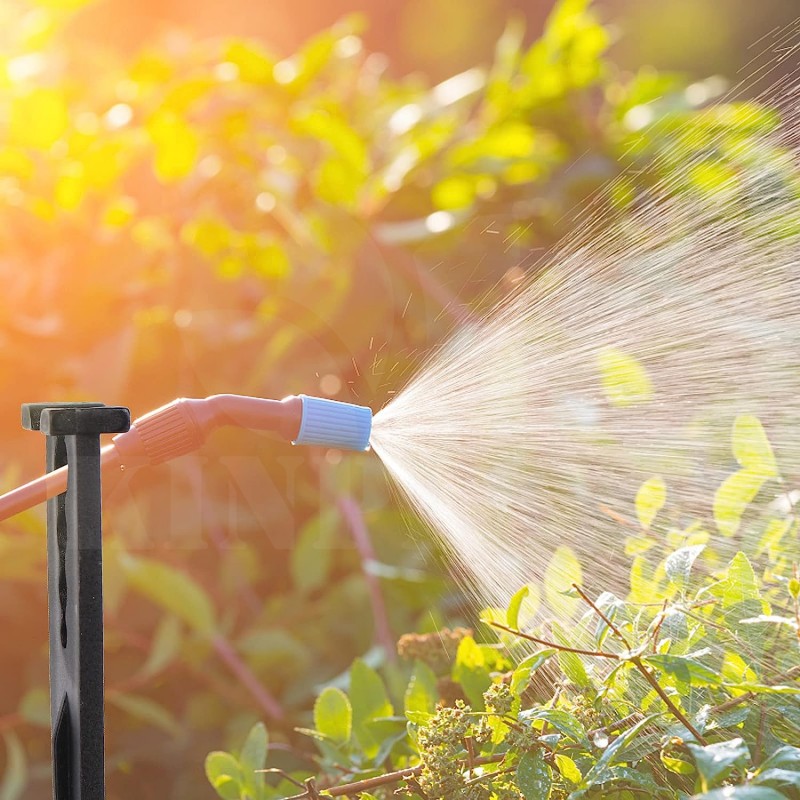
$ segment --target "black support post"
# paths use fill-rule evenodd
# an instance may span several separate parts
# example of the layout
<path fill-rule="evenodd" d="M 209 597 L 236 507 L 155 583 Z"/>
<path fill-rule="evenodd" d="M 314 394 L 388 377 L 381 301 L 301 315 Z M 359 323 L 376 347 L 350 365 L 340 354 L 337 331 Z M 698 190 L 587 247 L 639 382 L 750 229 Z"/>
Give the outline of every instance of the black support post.
<path fill-rule="evenodd" d="M 67 491 L 48 501 L 47 513 L 50 685 L 54 800 L 105 800 L 104 760 L 102 546 L 100 434 L 126 432 L 130 426 L 130 413 L 127 408 L 88 403 L 39 403 L 22 405 L 22 425 L 28 430 L 39 430 L 46 435 L 47 472 L 68 466 Z"/>

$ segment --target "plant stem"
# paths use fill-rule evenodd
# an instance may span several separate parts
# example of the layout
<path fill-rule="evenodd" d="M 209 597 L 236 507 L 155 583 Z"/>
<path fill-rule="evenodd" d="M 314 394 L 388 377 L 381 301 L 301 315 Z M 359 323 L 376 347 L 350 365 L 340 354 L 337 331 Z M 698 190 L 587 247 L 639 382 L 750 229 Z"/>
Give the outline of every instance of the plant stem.
<path fill-rule="evenodd" d="M 672 714 L 688 729 L 701 745 L 706 746 L 708 742 L 679 708 L 675 704 L 660 685 L 647 666 L 645 666 L 640 657 L 629 659 L 658 694 Z"/>
<path fill-rule="evenodd" d="M 586 594 L 577 584 L 573 583 L 572 586 L 580 596 L 595 612 L 606 624 L 609 628 L 622 642 L 630 652 L 631 646 L 622 632 L 611 620 Z"/>
<path fill-rule="evenodd" d="M 370 564 L 377 561 L 376 556 L 361 509 L 354 499 L 347 495 L 339 495 L 336 500 L 337 506 L 346 524 L 361 559 L 362 570 L 369 591 L 375 626 L 375 635 L 388 661 L 394 661 L 396 657 L 395 638 L 392 632 L 384 599 L 379 580 L 370 569 Z"/>
<path fill-rule="evenodd" d="M 556 649 L 563 652 L 568 652 L 588 656 L 599 657 L 616 660 L 620 658 L 617 654 L 600 651 L 585 650 L 583 649 L 570 647 L 532 636 L 516 629 L 511 628 L 497 622 L 490 622 L 492 626 L 543 646 Z"/>
<path fill-rule="evenodd" d="M 215 652 L 240 682 L 250 693 L 268 717 L 275 720 L 281 720 L 284 716 L 284 711 L 278 702 L 261 683 L 255 675 L 241 658 L 229 641 L 219 634 L 210 639 Z"/>
<path fill-rule="evenodd" d="M 354 795 L 414 777 L 418 777 L 422 771 L 422 765 L 388 773 L 378 776 L 321 790 L 325 796 L 338 797 L 349 795 Z M 505 758 L 505 754 L 491 756 L 474 759 L 474 765 L 478 766 L 500 762 Z M 308 790 L 302 793 L 295 795 L 285 800 L 309 800 L 312 796 Z"/>

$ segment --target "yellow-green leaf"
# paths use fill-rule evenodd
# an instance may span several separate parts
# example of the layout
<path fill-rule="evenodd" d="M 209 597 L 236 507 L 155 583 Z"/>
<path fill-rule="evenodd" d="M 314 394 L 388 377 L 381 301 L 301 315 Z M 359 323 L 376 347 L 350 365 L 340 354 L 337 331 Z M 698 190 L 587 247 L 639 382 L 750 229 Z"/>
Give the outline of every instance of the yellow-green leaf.
<path fill-rule="evenodd" d="M 114 693 L 109 695 L 109 702 L 124 711 L 132 717 L 143 723 L 148 727 L 158 728 L 173 736 L 179 736 L 181 729 L 173 715 L 165 707 L 145 696 L 131 694 Z"/>
<path fill-rule="evenodd" d="M 714 519 L 718 529 L 724 536 L 733 536 L 739 528 L 741 517 L 747 507 L 757 495 L 766 479 L 762 472 L 754 472 L 745 468 L 734 473 L 726 478 L 716 491 L 713 506 Z"/>
<path fill-rule="evenodd" d="M 205 771 L 207 778 L 212 786 L 223 800 L 239 800 L 242 777 L 242 772 L 238 761 L 232 754 L 222 751 L 212 751 L 205 759 Z"/>
<path fill-rule="evenodd" d="M 314 718 L 316 730 L 339 744 L 345 744 L 349 741 L 352 731 L 352 710 L 350 702 L 346 694 L 336 687 L 327 687 L 318 697 L 314 706 Z"/>
<path fill-rule="evenodd" d="M 561 775 L 572 783 L 576 784 L 581 782 L 583 777 L 575 762 L 568 756 L 561 754 L 555 754 L 555 764 Z"/>
<path fill-rule="evenodd" d="M 196 631 L 208 636 L 212 635 L 217 627 L 214 609 L 210 599 L 203 589 L 189 576 L 162 562 L 134 557 L 128 554 L 121 554 L 120 563 L 131 586 L 162 608 L 180 618 Z"/>
<path fill-rule="evenodd" d="M 423 721 L 429 715 L 434 713 L 439 698 L 436 675 L 430 667 L 423 662 L 416 660 L 413 672 L 404 696 L 404 708 L 406 716 L 413 721 L 418 722 Z"/>
<path fill-rule="evenodd" d="M 241 767 L 243 783 L 252 797 L 257 798 L 263 785 L 263 775 L 257 772 L 265 767 L 269 741 L 267 730 L 263 723 L 259 722 L 250 730 L 240 753 L 239 762 Z"/>
<path fill-rule="evenodd" d="M 761 423 L 755 415 L 741 415 L 736 417 L 733 425 L 732 440 L 733 453 L 741 465 L 754 473 L 761 473 L 765 478 L 777 476 L 778 472 L 776 463 L 771 446 Z"/>
<path fill-rule="evenodd" d="M 653 394 L 653 387 L 647 371 L 639 361 L 617 348 L 609 347 L 602 350 L 598 356 L 598 364 L 603 388 L 610 403 L 618 407 L 626 407 L 650 400 Z"/>
<path fill-rule="evenodd" d="M 567 619 L 575 613 L 579 601 L 574 597 L 570 597 L 563 594 L 571 589 L 573 583 L 580 585 L 582 581 L 582 571 L 577 556 L 569 546 L 559 546 L 555 551 L 545 571 L 544 578 L 545 595 L 548 606 L 559 619 Z"/>
<path fill-rule="evenodd" d="M 661 477 L 654 476 L 643 483 L 637 493 L 635 501 L 636 512 L 640 524 L 643 529 L 648 530 L 657 514 L 663 506 L 666 500 L 667 488 L 665 483 Z"/>
<path fill-rule="evenodd" d="M 512 628 L 518 629 L 519 625 L 519 613 L 522 602 L 528 595 L 530 591 L 530 587 L 526 585 L 516 592 L 509 602 L 506 617 L 507 625 Z"/>
<path fill-rule="evenodd" d="M 459 210 L 469 207 L 475 198 L 475 179 L 469 176 L 456 174 L 445 177 L 432 188 L 432 199 L 435 207 L 442 210 Z"/>
<path fill-rule="evenodd" d="M 505 616 L 501 613 L 497 618 L 483 620 L 489 622 L 493 621 L 502 622 L 508 626 L 517 629 L 526 626 L 536 614 L 540 605 L 540 594 L 539 587 L 532 583 L 521 587 L 510 600 Z"/>
<path fill-rule="evenodd" d="M 191 173 L 197 161 L 200 149 L 200 142 L 197 133 L 184 119 L 173 113 L 164 111 L 153 116 L 147 126 L 155 151 L 154 170 L 160 181 L 167 183 L 182 179 Z"/>
<path fill-rule="evenodd" d="M 355 737 L 368 757 L 374 757 L 380 749 L 381 738 L 373 732 L 372 722 L 377 719 L 391 717 L 394 712 L 383 681 L 379 674 L 361 659 L 356 659 L 351 668 L 349 694 L 352 710 L 352 724 Z"/>
<path fill-rule="evenodd" d="M 68 125 L 68 110 L 63 94 L 56 89 L 38 88 L 13 98 L 11 102 L 9 125 L 10 138 L 13 143 L 33 148 L 46 149 L 50 147 L 66 132 Z"/>
<path fill-rule="evenodd" d="M 743 552 L 738 552 L 732 560 L 728 568 L 726 580 L 724 581 L 722 598 L 723 602 L 723 607 L 727 608 L 749 600 L 758 600 L 760 596 L 757 579 L 750 561 Z"/>

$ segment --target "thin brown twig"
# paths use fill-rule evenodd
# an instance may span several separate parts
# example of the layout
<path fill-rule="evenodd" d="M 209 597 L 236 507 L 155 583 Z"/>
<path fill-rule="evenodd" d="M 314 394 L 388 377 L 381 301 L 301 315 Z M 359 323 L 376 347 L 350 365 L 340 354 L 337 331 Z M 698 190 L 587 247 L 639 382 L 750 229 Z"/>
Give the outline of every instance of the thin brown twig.
<path fill-rule="evenodd" d="M 211 638 L 211 644 L 215 653 L 226 665 L 238 680 L 250 693 L 267 716 L 272 719 L 277 720 L 283 719 L 285 715 L 282 706 L 277 700 L 262 684 L 249 667 L 239 655 L 231 643 L 220 633 Z"/>
<path fill-rule="evenodd" d="M 766 714 L 766 708 L 762 703 L 759 707 L 759 719 L 758 730 L 754 748 L 753 759 L 753 763 L 757 765 L 761 762 L 763 743 L 765 730 Z"/>
<path fill-rule="evenodd" d="M 486 773 L 466 781 L 464 786 L 471 786 L 485 780 L 492 779 L 501 775 L 508 774 L 516 770 L 513 768 L 505 768 L 507 769 L 496 770 L 492 772 Z"/>
<path fill-rule="evenodd" d="M 553 648 L 560 651 L 574 653 L 580 655 L 599 657 L 615 660 L 621 659 L 617 654 L 600 651 L 595 651 L 569 647 L 561 644 L 538 638 L 513 628 L 504 625 L 492 620 L 489 624 L 504 631 L 549 648 Z"/>
<path fill-rule="evenodd" d="M 627 639 L 619 628 L 588 596 L 575 582 L 571 585 L 579 595 L 595 612 L 606 624 L 609 628 L 622 642 L 629 652 L 632 649 Z"/>
<path fill-rule="evenodd" d="M 422 773 L 422 765 L 414 767 L 403 769 L 366 779 L 319 790 L 329 797 L 340 797 L 348 795 L 354 795 L 404 780 L 417 777 Z M 502 762 L 505 757 L 505 753 L 493 756 L 481 757 L 474 759 L 474 766 L 480 766 Z M 284 800 L 309 800 L 312 796 L 308 789 L 304 792 L 290 797 Z M 270 770 L 257 770 L 257 772 L 267 772 Z"/>
<path fill-rule="evenodd" d="M 653 675 L 649 668 L 645 666 L 640 657 L 635 657 L 630 660 L 660 697 L 670 711 L 692 734 L 701 745 L 706 746 L 708 742 L 688 718 L 673 701 L 669 697 Z"/>
<path fill-rule="evenodd" d="M 657 650 L 659 642 L 659 636 L 662 625 L 666 615 L 665 613 L 668 605 L 667 599 L 665 599 L 655 627 L 651 636 L 653 653 L 657 653 Z"/>
<path fill-rule="evenodd" d="M 391 662 L 396 659 L 395 637 L 392 632 L 387 609 L 379 579 L 370 569 L 370 564 L 378 562 L 360 506 L 353 498 L 347 495 L 339 495 L 336 500 L 337 506 L 359 554 L 362 565 L 362 570 L 370 597 L 375 627 L 375 636 L 384 651 L 384 657 Z"/>
<path fill-rule="evenodd" d="M 640 528 L 625 517 L 604 504 L 599 504 L 598 509 L 611 519 L 626 527 L 639 529 Z"/>

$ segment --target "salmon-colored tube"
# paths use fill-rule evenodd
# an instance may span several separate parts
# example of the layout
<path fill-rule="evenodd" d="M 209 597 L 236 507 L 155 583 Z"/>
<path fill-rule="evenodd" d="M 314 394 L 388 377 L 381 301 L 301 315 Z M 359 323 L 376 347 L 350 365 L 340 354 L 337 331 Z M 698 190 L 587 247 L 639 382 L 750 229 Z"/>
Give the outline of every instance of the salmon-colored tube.
<path fill-rule="evenodd" d="M 193 451 L 200 447 L 210 431 L 217 427 L 229 425 L 276 432 L 289 441 L 296 437 L 302 419 L 302 399 L 291 396 L 280 401 L 236 395 L 215 395 L 205 399 L 178 399 L 135 420 L 129 431 L 115 436 L 111 443 L 101 449 L 101 465 L 103 470 L 117 469 L 129 462 L 158 464 Z M 65 491 L 67 486 L 67 466 L 40 477 L 0 497 L 0 522 L 21 512 Z"/>

